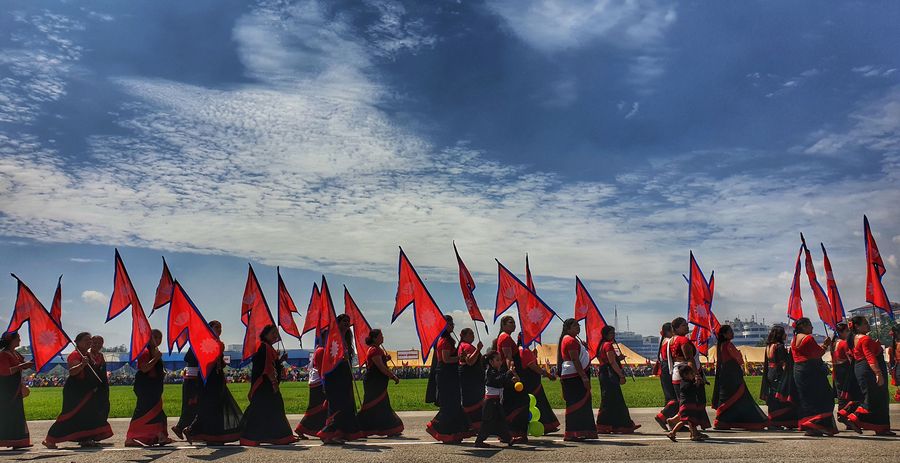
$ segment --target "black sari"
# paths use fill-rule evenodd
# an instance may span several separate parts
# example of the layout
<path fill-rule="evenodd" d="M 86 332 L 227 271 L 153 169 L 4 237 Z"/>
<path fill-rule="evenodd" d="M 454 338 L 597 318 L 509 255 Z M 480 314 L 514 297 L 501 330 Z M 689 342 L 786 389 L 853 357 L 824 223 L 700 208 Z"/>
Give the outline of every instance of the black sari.
<path fill-rule="evenodd" d="M 613 356 L 617 355 L 612 342 L 607 341 L 600 347 L 598 356 L 600 361 L 599 374 L 601 403 L 597 416 L 596 428 L 599 434 L 632 434 L 640 425 L 635 424 L 632 420 L 621 389 L 620 377 L 610 364 L 607 355 L 611 352 Z"/>
<path fill-rule="evenodd" d="M 175 431 L 179 432 L 190 426 L 196 420 L 201 388 L 201 381 L 198 375 L 198 370 L 199 366 L 198 361 L 191 347 L 185 355 L 184 359 L 186 366 L 186 370 L 183 379 L 182 389 L 181 412 L 179 420 L 174 427 Z"/>
<path fill-rule="evenodd" d="M 510 434 L 513 439 L 526 439 L 528 432 L 529 414 L 528 409 L 530 404 L 528 393 L 524 390 L 517 392 L 514 387 L 514 383 L 511 382 L 504 387 L 503 399 L 502 404 Z M 512 360 L 517 373 L 520 374 L 525 370 L 522 364 L 522 359 L 519 353 L 519 348 L 508 334 L 502 333 L 497 339 L 497 347 L 500 352 L 505 348 L 509 348 L 512 355 Z M 501 369 L 501 373 L 508 371 L 508 367 L 505 358 Z"/>
<path fill-rule="evenodd" d="M 23 400 L 23 392 L 25 387 L 22 382 L 21 370 L 11 374 L 9 369 L 25 362 L 24 358 L 18 353 L 11 349 L 0 351 L 0 402 L 3 413 L 0 413 L 0 447 L 8 447 L 19 448 L 31 446 L 30 436 L 25 416 Z"/>
<path fill-rule="evenodd" d="M 586 348 L 574 338 L 568 335 L 563 338 L 562 346 L 563 352 L 562 357 L 564 361 L 560 368 L 560 380 L 563 398 L 566 404 L 564 440 L 598 439 L 598 435 L 593 413 L 591 392 L 589 388 L 585 386 L 578 372 L 574 370 L 574 364 L 566 359 L 570 350 L 577 350 L 582 353 L 580 360 L 583 367 L 587 367 L 589 363 L 589 356 L 584 352 Z M 573 369 L 572 373 L 567 372 L 567 363 Z"/>
<path fill-rule="evenodd" d="M 294 443 L 297 439 L 285 415 L 283 398 L 278 387 L 283 367 L 276 351 L 270 344 L 262 342 L 252 359 L 251 386 L 248 396 L 250 402 L 241 420 L 241 433 L 239 438 L 241 445 L 250 446 L 257 446 L 263 443 L 282 445 Z"/>
<path fill-rule="evenodd" d="M 380 347 L 370 347 L 366 355 L 367 361 L 367 370 L 363 381 L 364 395 L 362 404 L 357 415 L 362 437 L 366 437 L 374 435 L 387 436 L 394 436 L 402 433 L 404 426 L 401 420 L 391 407 L 390 400 L 387 391 L 390 378 L 375 366 L 369 363 L 374 357 L 384 358 L 384 353 Z"/>
<path fill-rule="evenodd" d="M 195 419 L 185 431 L 191 442 L 200 441 L 215 445 L 238 441 L 240 438 L 243 413 L 228 388 L 224 372 L 224 361 L 222 357 L 209 370 L 205 385 L 201 383 L 197 406 Z M 220 348 L 224 352 L 224 345 Z"/>
<path fill-rule="evenodd" d="M 853 413 L 849 415 L 848 419 L 861 429 L 871 430 L 877 433 L 890 432 L 890 418 L 887 365 L 884 360 L 883 349 L 879 343 L 866 335 L 859 339 L 857 348 L 854 353 L 857 360 L 854 367 L 856 378 L 863 396 L 863 400 Z M 883 382 L 881 386 L 877 385 L 875 374 L 868 363 L 874 360 L 882 374 Z"/>
<path fill-rule="evenodd" d="M 835 392 L 838 402 L 837 420 L 846 424 L 850 414 L 854 412 L 863 398 L 855 374 L 855 360 L 850 352 L 848 352 L 846 340 L 839 340 L 832 354 L 832 376 Z M 844 361 L 837 363 L 839 359 Z"/>
<path fill-rule="evenodd" d="M 137 400 L 135 409 L 127 433 L 126 438 L 144 445 L 155 445 L 163 443 L 161 437 L 167 438 L 167 418 L 163 408 L 162 400 L 164 377 L 164 370 L 162 361 L 157 362 L 149 372 L 143 372 L 140 368 L 151 360 L 150 352 L 144 352 L 138 359 L 138 371 L 135 377 L 133 388 Z"/>
<path fill-rule="evenodd" d="M 309 374 L 308 382 L 309 392 L 308 404 L 305 413 L 303 417 L 295 429 L 295 433 L 299 435 L 306 435 L 312 437 L 316 437 L 318 432 L 324 427 L 328 414 L 328 406 L 320 375 L 324 351 L 324 347 L 317 347 L 315 351 L 308 370 Z"/>
<path fill-rule="evenodd" d="M 760 394 L 760 398 L 766 402 L 768 410 L 768 417 L 770 426 L 779 426 L 787 428 L 797 428 L 798 420 L 796 400 L 797 396 L 795 384 L 793 378 L 793 359 L 782 344 L 777 344 L 775 349 L 773 358 L 768 358 L 768 346 L 764 363 Z"/>
<path fill-rule="evenodd" d="M 834 393 L 828 378 L 828 370 L 821 357 L 823 351 L 815 342 L 811 336 L 806 336 L 799 345 L 794 341 L 792 345 L 792 354 L 794 358 L 794 379 L 797 389 L 799 408 L 798 413 L 799 417 L 798 424 L 798 429 L 832 435 L 838 432 L 833 414 L 834 408 Z"/>
<path fill-rule="evenodd" d="M 91 372 L 92 365 L 87 365 L 76 375 L 70 374 L 67 379 L 63 388 L 63 396 L 62 411 L 48 431 L 45 441 L 48 445 L 68 441 L 75 442 L 98 441 L 112 437 L 113 433 L 104 413 L 108 414 L 108 406 L 104 411 L 102 404 L 98 405 L 103 396 L 104 383 Z M 70 368 L 85 361 L 80 352 L 74 351 L 68 357 L 67 362 Z"/>
<path fill-rule="evenodd" d="M 730 341 L 723 341 L 719 343 L 712 403 L 712 408 L 716 410 L 716 416 L 714 422 L 714 429 L 729 429 L 736 428 L 750 430 L 761 430 L 769 425 L 768 418 L 755 401 L 746 386 L 742 364 L 739 360 L 740 354 Z"/>
<path fill-rule="evenodd" d="M 542 385 L 542 376 L 529 368 L 529 364 L 536 364 L 536 360 L 532 352 L 523 347 L 520 350 L 520 358 L 522 358 L 524 365 L 521 371 L 517 370 L 520 379 L 523 384 L 525 393 L 533 395 L 536 401 L 536 406 L 540 413 L 540 417 L 539 422 L 544 426 L 544 434 L 552 433 L 559 430 L 560 424 L 550 404 Z"/>
<path fill-rule="evenodd" d="M 447 352 L 455 357 L 457 351 L 453 340 L 448 336 L 442 336 L 437 343 L 435 355 L 436 364 L 436 401 L 439 405 L 439 411 L 426 425 L 426 431 L 435 439 L 442 442 L 458 442 L 466 438 L 474 436 L 476 433 L 472 428 L 462 406 L 461 398 L 460 379 L 458 368 L 458 363 L 445 363 L 442 359 L 442 353 Z"/>
<path fill-rule="evenodd" d="M 484 374 L 485 370 L 482 356 L 479 354 L 478 360 L 471 366 L 465 363 L 465 356 L 469 355 L 475 348 L 470 343 L 461 342 L 459 349 L 460 362 L 459 369 L 459 374 L 461 390 L 461 398 L 463 409 L 471 424 L 472 429 L 479 430 L 482 422 L 482 408 L 484 404 L 484 395 L 485 391 L 484 384 L 485 379 Z"/>
<path fill-rule="evenodd" d="M 356 410 L 356 404 L 354 396 L 354 386 L 351 368 L 348 360 L 344 359 L 339 362 L 332 371 L 324 375 L 323 382 L 325 395 L 327 400 L 328 414 L 325 425 L 317 434 L 320 439 L 325 440 L 341 439 L 346 441 L 360 439 L 361 435 Z"/>
<path fill-rule="evenodd" d="M 657 414 L 656 418 L 658 422 L 664 422 L 670 418 L 674 417 L 678 412 L 678 399 L 676 391 L 672 381 L 672 375 L 668 363 L 668 353 L 663 350 L 668 350 L 668 342 L 661 343 L 660 352 L 657 359 L 657 363 L 660 382 L 666 404 L 661 411 Z M 661 357 L 663 352 L 666 352 L 666 358 Z"/>

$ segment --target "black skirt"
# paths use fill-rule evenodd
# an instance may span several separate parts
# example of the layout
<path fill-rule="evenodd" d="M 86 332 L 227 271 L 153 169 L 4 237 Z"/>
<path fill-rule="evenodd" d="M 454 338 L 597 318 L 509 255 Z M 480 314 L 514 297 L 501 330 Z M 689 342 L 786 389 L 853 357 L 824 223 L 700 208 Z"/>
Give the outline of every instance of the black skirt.
<path fill-rule="evenodd" d="M 847 418 L 860 428 L 880 432 L 890 431 L 890 419 L 888 381 L 887 368 L 882 356 L 878 356 L 878 363 L 884 379 L 884 385 L 878 386 L 873 372 L 868 363 L 864 360 L 857 361 L 855 367 L 855 375 L 864 399 L 853 413 Z"/>
<path fill-rule="evenodd" d="M 81 376 L 70 375 L 64 385 L 62 411 L 48 431 L 45 441 L 49 444 L 71 441 L 71 442 L 98 441 L 112 437 L 113 432 L 103 413 L 109 411 L 95 405 L 102 396 L 102 391 L 98 394 L 98 389 L 102 389 L 103 385 L 85 366 Z"/>
<path fill-rule="evenodd" d="M 541 375 L 525 367 L 518 373 L 524 388 L 526 399 L 528 394 L 534 395 L 536 402 L 536 406 L 540 412 L 540 421 L 544 428 L 544 434 L 548 434 L 559 430 L 560 424 L 547 398 L 542 385 Z M 529 398 L 526 407 L 526 415 L 527 413 L 527 406 L 531 403 Z"/>
<path fill-rule="evenodd" d="M 482 409 L 484 402 L 484 367 L 480 361 L 472 365 L 460 365 L 459 369 L 461 393 L 461 398 L 463 409 L 473 429 L 477 430 L 480 429 L 482 418 Z"/>
<path fill-rule="evenodd" d="M 236 441 L 240 439 L 243 414 L 227 386 L 223 371 L 217 367 L 213 367 L 210 371 L 205 384 L 201 384 L 195 420 L 186 432 L 190 435 L 191 441 L 202 441 L 208 444 L 222 444 Z"/>
<path fill-rule="evenodd" d="M 364 395 L 363 402 L 357 416 L 362 437 L 375 435 L 386 436 L 392 436 L 401 434 L 404 428 L 402 421 L 392 408 L 387 390 L 390 379 L 375 367 L 368 367 L 363 381 Z"/>
<path fill-rule="evenodd" d="M 683 382 L 675 387 L 679 397 L 679 415 L 681 421 L 705 429 L 710 427 L 709 418 L 706 411 L 705 385 L 691 382 Z"/>
<path fill-rule="evenodd" d="M 185 376 L 182 385 L 181 410 L 179 420 L 174 428 L 178 430 L 182 430 L 190 426 L 196 419 L 198 410 L 199 398 L 202 387 L 202 380 L 196 376 Z M 198 363 L 192 349 L 189 349 L 185 355 L 184 360 L 188 368 L 198 368 Z"/>
<path fill-rule="evenodd" d="M 562 393 L 566 406 L 564 440 L 596 439 L 598 435 L 592 410 L 591 391 L 585 387 L 580 376 L 576 375 L 571 377 L 560 379 Z"/>
<path fill-rule="evenodd" d="M 718 361 L 716 372 L 712 406 L 716 411 L 714 425 L 715 429 L 728 429 L 737 428 L 751 430 L 762 430 L 770 424 L 767 416 L 756 403 L 746 386 L 741 365 L 734 360 Z"/>
<path fill-rule="evenodd" d="M 678 401 L 675 389 L 672 383 L 672 376 L 669 370 L 668 363 L 660 361 L 660 374 L 659 379 L 666 403 L 662 410 L 657 414 L 657 418 L 661 420 L 665 420 L 675 416 L 678 412 Z"/>
<path fill-rule="evenodd" d="M 0 402 L 4 411 L 0 415 L 0 447 L 26 447 L 31 445 L 29 432 L 25 416 L 23 400 L 21 393 L 23 387 L 21 377 L 21 371 L 11 375 L 0 376 Z"/>
<path fill-rule="evenodd" d="M 448 363 L 438 362 L 436 377 L 436 394 L 439 405 L 439 411 L 426 426 L 426 431 L 435 439 L 442 442 L 455 442 L 476 435 L 475 431 L 471 427 L 468 419 L 462 407 L 458 365 Z"/>
<path fill-rule="evenodd" d="M 598 433 L 603 434 L 613 433 L 620 434 L 629 434 L 641 426 L 635 424 L 632 420 L 621 389 L 620 378 L 611 365 L 606 364 L 599 367 L 599 375 L 601 402 L 598 412 L 596 425 Z"/>
<path fill-rule="evenodd" d="M 838 421 L 845 422 L 849 419 L 849 415 L 853 413 L 859 405 L 863 398 L 855 372 L 855 361 L 848 361 L 841 364 L 837 364 L 833 365 L 833 376 L 835 395 L 838 400 Z"/>
<path fill-rule="evenodd" d="M 268 346 L 261 344 L 259 349 L 253 358 L 253 366 L 251 376 L 251 389 L 249 393 L 249 404 L 242 418 L 240 440 L 241 445 L 252 446 L 257 446 L 262 443 L 283 445 L 291 443 L 297 440 L 285 415 L 284 402 L 280 391 L 264 373 L 267 362 L 274 360 L 267 358 L 266 350 Z M 276 377 L 280 377 L 281 369 L 280 361 L 275 360 Z"/>
<path fill-rule="evenodd" d="M 793 362 L 782 345 L 776 352 L 777 358 L 770 360 L 766 355 L 763 370 L 760 394 L 760 398 L 766 402 L 768 410 L 768 417 L 770 426 L 779 426 L 787 428 L 796 428 L 798 424 L 796 386 L 793 379 Z M 786 362 L 786 366 L 782 369 L 781 362 Z"/>
<path fill-rule="evenodd" d="M 309 401 L 304 415 L 300 422 L 295 429 L 295 433 L 312 437 L 316 437 L 318 432 L 324 427 L 328 414 L 328 405 L 323 387 L 321 382 L 309 385 Z"/>
<path fill-rule="evenodd" d="M 136 375 L 133 390 L 136 396 L 136 406 L 128 429 L 126 439 L 134 440 L 146 445 L 154 445 L 162 443 L 160 438 L 167 436 L 167 418 L 163 408 L 162 400 L 164 372 L 162 362 L 158 362 L 155 366 L 152 374 L 148 372 L 138 371 Z"/>
<path fill-rule="evenodd" d="M 794 381 L 796 385 L 799 405 L 798 410 L 798 426 L 800 430 L 814 431 L 829 434 L 834 434 L 838 432 L 833 415 L 834 409 L 834 394 L 828 378 L 827 368 L 821 359 L 812 359 L 807 361 L 794 364 Z"/>
<path fill-rule="evenodd" d="M 361 437 L 359 425 L 357 418 L 352 373 L 348 362 L 344 359 L 330 373 L 324 374 L 323 385 L 328 407 L 328 415 L 325 425 L 317 434 L 320 439 L 325 440 L 337 439 L 348 440 L 354 440 Z"/>

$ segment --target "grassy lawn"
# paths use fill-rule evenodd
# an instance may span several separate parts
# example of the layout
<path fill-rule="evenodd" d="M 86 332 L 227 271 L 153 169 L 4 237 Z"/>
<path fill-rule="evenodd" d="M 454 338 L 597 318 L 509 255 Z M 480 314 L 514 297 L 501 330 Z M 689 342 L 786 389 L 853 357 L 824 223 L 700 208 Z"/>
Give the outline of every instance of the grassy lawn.
<path fill-rule="evenodd" d="M 437 410 L 433 405 L 423 403 L 426 380 L 411 379 L 402 381 L 397 385 L 390 384 L 389 389 L 390 400 L 395 410 Z M 61 409 L 62 388 L 46 388 L 33 388 L 25 403 L 27 420 L 54 419 Z M 662 407 L 664 401 L 658 378 L 636 378 L 636 382 L 629 379 L 623 390 L 627 403 L 632 407 Z M 306 383 L 283 383 L 282 388 L 287 414 L 303 414 L 308 400 L 308 389 Z M 135 404 L 135 398 L 131 386 L 112 386 L 111 391 L 111 417 L 131 417 Z M 178 416 L 180 412 L 181 385 L 165 385 L 164 400 L 165 412 L 170 416 Z M 565 408 L 558 382 L 543 381 L 551 405 L 555 408 Z M 231 391 L 243 409 L 248 405 L 247 394 L 250 384 L 228 384 Z M 758 394 L 760 383 L 760 377 L 746 377 L 748 387 L 755 398 Z M 594 377 L 593 382 L 593 401 L 595 409 L 599 404 L 599 385 Z M 711 397 L 712 386 L 708 386 L 708 397 Z M 362 385 L 358 384 L 359 393 L 362 394 Z"/>

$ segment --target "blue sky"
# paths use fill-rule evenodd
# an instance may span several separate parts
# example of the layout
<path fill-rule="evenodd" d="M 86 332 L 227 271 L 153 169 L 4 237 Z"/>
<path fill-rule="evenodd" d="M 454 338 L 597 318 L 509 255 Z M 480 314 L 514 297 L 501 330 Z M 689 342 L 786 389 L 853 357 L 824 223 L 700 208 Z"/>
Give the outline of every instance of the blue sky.
<path fill-rule="evenodd" d="M 900 30 L 900 6 L 895 2 L 845 2 L 822 8 L 819 2 L 489 1 L 217 2 L 76 2 L 10 1 L 0 14 L 0 254 L 1 269 L 21 276 L 48 306 L 58 274 L 63 274 L 63 318 L 66 331 L 97 330 L 114 343 L 126 343 L 128 323 L 124 318 L 103 326 L 113 275 L 113 247 L 119 247 L 148 311 L 164 255 L 206 317 L 223 319 L 229 344 L 242 339 L 238 315 L 248 262 L 253 263 L 274 309 L 275 267 L 279 264 L 296 301 L 305 308 L 313 282 L 325 273 L 336 297 L 345 283 L 373 325 L 385 327 L 390 348 L 416 346 L 410 314 L 388 327 L 396 285 L 397 245 L 402 245 L 445 311 L 462 316 L 452 239 L 475 276 L 479 304 L 491 313 L 496 289 L 496 258 L 522 275 L 528 251 L 540 295 L 564 317 L 573 313 L 575 274 L 582 278 L 611 323 L 617 305 L 620 325 L 647 334 L 685 310 L 688 251 L 693 250 L 705 272 L 717 271 L 715 310 L 720 319 L 754 315 L 782 321 L 801 230 L 812 244 L 826 243 L 846 307 L 862 305 L 864 280 L 862 214 L 868 214 L 889 269 L 885 281 L 890 296 L 900 300 L 900 186 Z M 8 322 L 16 286 L 11 278 L 0 287 L 0 325 Z M 811 295 L 804 279 L 805 311 L 815 313 Z M 813 249 L 821 278 L 821 251 Z"/>

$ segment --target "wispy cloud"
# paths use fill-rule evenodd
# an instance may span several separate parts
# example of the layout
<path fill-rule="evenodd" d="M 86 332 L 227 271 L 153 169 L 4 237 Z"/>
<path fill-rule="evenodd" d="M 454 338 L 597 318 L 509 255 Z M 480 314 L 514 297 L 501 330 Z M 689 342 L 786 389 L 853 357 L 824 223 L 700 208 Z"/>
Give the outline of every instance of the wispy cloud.
<path fill-rule="evenodd" d="M 104 260 L 100 259 L 90 258 L 86 258 L 74 257 L 69 259 L 71 262 L 80 263 L 97 263 L 104 262 Z"/>
<path fill-rule="evenodd" d="M 91 290 L 84 290 L 81 295 L 81 299 L 86 303 L 96 306 L 106 306 L 109 302 L 109 297 L 103 293 L 99 291 Z"/>

